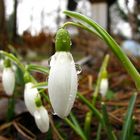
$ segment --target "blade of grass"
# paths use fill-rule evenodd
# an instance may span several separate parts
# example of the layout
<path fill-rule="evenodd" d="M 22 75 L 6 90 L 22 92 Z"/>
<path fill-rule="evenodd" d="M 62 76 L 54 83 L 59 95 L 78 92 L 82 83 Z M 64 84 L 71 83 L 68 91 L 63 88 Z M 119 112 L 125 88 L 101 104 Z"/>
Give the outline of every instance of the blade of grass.
<path fill-rule="evenodd" d="M 129 131 L 131 123 L 132 115 L 135 103 L 137 95 L 137 93 L 134 93 L 131 98 L 129 104 L 127 112 L 124 119 L 124 123 L 123 127 L 122 132 L 121 140 L 128 140 L 129 135 Z"/>
<path fill-rule="evenodd" d="M 130 125 L 128 135 L 129 133 L 128 140 L 132 140 L 134 136 L 134 132 L 135 128 L 134 129 L 135 125 L 135 118 L 136 117 L 132 116 Z"/>
<path fill-rule="evenodd" d="M 73 123 L 81 135 L 86 138 L 86 137 L 81 127 L 80 126 L 80 125 L 74 114 L 71 112 L 70 115 L 70 117 Z"/>
<path fill-rule="evenodd" d="M 130 75 L 131 77 L 135 82 L 137 89 L 140 90 L 140 77 L 139 73 L 134 66 L 127 56 L 117 43 L 113 39 L 107 32 L 108 31 L 104 31 L 106 30 L 104 29 L 99 25 L 91 19 L 83 15 L 76 12 L 68 11 L 64 11 L 64 13 L 68 16 L 75 18 L 80 21 L 81 24 L 85 23 L 84 24 L 84 26 L 88 27 L 86 28 L 90 28 L 92 27 L 102 38 L 110 48 L 116 56 L 121 62 L 124 67 Z"/>
<path fill-rule="evenodd" d="M 76 134 L 80 136 L 82 140 L 86 140 L 88 139 L 84 136 L 86 135 L 82 135 L 78 128 L 67 118 L 64 119 L 67 124 L 76 132 Z"/>
<path fill-rule="evenodd" d="M 97 132 L 96 139 L 96 140 L 100 140 L 101 135 L 102 125 L 103 124 L 99 123 Z"/>
<path fill-rule="evenodd" d="M 107 135 L 109 140 L 117 140 L 117 139 L 114 133 L 113 133 L 111 125 L 109 121 L 107 110 L 105 105 L 104 102 L 101 103 L 102 107 L 103 121 L 105 123 L 103 123 L 105 131 L 106 131 Z"/>
<path fill-rule="evenodd" d="M 70 116 L 70 117 L 74 125 L 81 131 L 83 130 L 81 128 L 78 121 L 73 113 L 71 111 Z"/>

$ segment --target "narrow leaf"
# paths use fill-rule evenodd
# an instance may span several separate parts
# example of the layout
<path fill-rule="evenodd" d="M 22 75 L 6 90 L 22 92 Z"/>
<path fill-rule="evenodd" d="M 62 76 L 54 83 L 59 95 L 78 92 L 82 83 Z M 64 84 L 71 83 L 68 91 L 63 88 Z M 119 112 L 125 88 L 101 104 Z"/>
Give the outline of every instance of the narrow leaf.
<path fill-rule="evenodd" d="M 27 70 L 30 71 L 35 71 L 47 74 L 49 73 L 49 68 L 44 66 L 37 65 L 33 64 L 31 64 L 27 66 Z"/>
<path fill-rule="evenodd" d="M 130 127 L 132 120 L 131 122 L 134 107 L 137 95 L 137 93 L 134 93 L 131 98 L 129 104 L 127 112 L 124 119 L 124 123 L 122 131 L 122 135 L 121 139 L 124 140 L 129 140 L 127 139 L 129 134 L 128 134 Z"/>
<path fill-rule="evenodd" d="M 102 102 L 102 108 L 103 118 L 103 122 L 105 123 L 103 123 L 105 131 L 106 131 L 107 135 L 109 140 L 116 140 L 117 139 L 112 130 L 112 127 L 109 121 L 108 113 L 107 112 L 105 104 Z"/>

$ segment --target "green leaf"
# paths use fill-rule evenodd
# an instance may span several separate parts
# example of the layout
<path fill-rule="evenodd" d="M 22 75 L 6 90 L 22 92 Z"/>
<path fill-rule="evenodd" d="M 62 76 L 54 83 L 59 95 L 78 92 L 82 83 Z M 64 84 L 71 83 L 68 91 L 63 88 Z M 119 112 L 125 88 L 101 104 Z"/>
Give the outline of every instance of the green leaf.
<path fill-rule="evenodd" d="M 48 82 L 42 82 L 34 84 L 33 88 L 43 89 L 47 89 L 48 87 Z"/>
<path fill-rule="evenodd" d="M 100 140 L 101 135 L 102 125 L 103 124 L 99 123 L 97 132 L 96 139 L 96 140 Z"/>
<path fill-rule="evenodd" d="M 116 136 L 115 135 L 112 130 L 112 127 L 109 121 L 108 113 L 107 112 L 106 106 L 102 101 L 101 106 L 102 104 L 102 108 L 103 122 L 105 123 L 103 123 L 105 131 L 106 131 L 107 135 L 109 140 L 117 140 Z"/>
<path fill-rule="evenodd" d="M 49 73 L 49 68 L 44 66 L 43 66 L 32 64 L 28 65 L 27 66 L 27 70 L 30 71 L 35 71 L 47 74 Z"/>
<path fill-rule="evenodd" d="M 137 93 L 134 93 L 131 98 L 129 104 L 127 112 L 124 119 L 124 123 L 123 127 L 122 132 L 121 140 L 128 140 L 129 135 L 129 131 L 132 120 L 132 116 L 135 103 L 137 95 Z"/>
<path fill-rule="evenodd" d="M 83 136 L 84 138 L 85 136 L 85 135 L 81 127 L 80 126 L 80 125 L 74 114 L 71 112 L 70 115 L 70 117 L 73 123 L 79 132 L 79 134 Z"/>
<path fill-rule="evenodd" d="M 81 133 L 77 127 L 67 118 L 64 119 L 67 124 L 76 132 L 76 134 L 80 136 L 82 140 L 86 140 L 88 139 L 84 136 L 86 135 L 81 134 Z"/>
<path fill-rule="evenodd" d="M 129 133 L 128 140 L 133 140 L 134 134 L 135 127 L 134 129 L 135 125 L 135 117 L 133 116 L 130 121 L 131 121 L 130 124 L 129 128 L 128 131 L 129 129 L 128 135 Z"/>

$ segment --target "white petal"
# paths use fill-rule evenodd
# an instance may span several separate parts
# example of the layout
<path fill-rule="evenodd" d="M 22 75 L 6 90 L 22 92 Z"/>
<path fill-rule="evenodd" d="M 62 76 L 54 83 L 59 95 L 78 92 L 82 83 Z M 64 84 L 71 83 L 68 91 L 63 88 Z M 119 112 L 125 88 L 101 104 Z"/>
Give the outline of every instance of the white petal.
<path fill-rule="evenodd" d="M 13 94 L 15 86 L 15 75 L 14 71 L 10 68 L 4 68 L 2 76 L 2 83 L 5 91 L 7 95 L 11 96 Z"/>
<path fill-rule="evenodd" d="M 77 91 L 77 75 L 74 61 L 71 54 L 68 52 L 58 52 L 53 56 L 52 56 L 50 73 L 49 75 L 48 84 L 48 88 L 50 100 L 55 113 L 60 117 L 63 118 L 69 115 L 75 99 Z"/>
<path fill-rule="evenodd" d="M 37 111 L 35 111 L 34 115 L 36 124 L 37 126 L 40 130 L 40 131 L 44 133 L 48 131 L 49 127 L 49 118 L 47 110 L 42 106 L 40 107 L 39 107 Z"/>
<path fill-rule="evenodd" d="M 102 79 L 100 85 L 100 92 L 103 97 L 106 96 L 106 93 L 108 89 L 108 79 L 106 78 L 107 79 Z"/>
<path fill-rule="evenodd" d="M 29 82 L 30 83 L 25 84 L 24 97 L 25 104 L 27 108 L 32 115 L 34 115 L 34 113 L 37 109 L 35 102 L 35 100 L 37 97 L 40 98 L 40 96 L 38 92 L 37 88 L 31 88 L 33 87 L 33 83 Z"/>

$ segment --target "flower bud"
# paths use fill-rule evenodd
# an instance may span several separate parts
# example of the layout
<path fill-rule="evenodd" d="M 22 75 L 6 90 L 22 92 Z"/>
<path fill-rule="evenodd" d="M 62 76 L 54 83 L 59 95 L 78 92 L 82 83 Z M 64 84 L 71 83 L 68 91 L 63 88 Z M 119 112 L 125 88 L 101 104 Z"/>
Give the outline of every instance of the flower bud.
<path fill-rule="evenodd" d="M 13 94 L 15 86 L 15 74 L 11 67 L 5 67 L 3 71 L 2 77 L 2 81 L 3 87 L 5 91 L 5 93 L 9 96 L 11 96 Z"/>
<path fill-rule="evenodd" d="M 44 133 L 48 131 L 49 127 L 49 118 L 47 110 L 42 106 L 38 108 L 37 109 L 34 113 L 34 116 L 37 127 L 39 128 L 42 133 Z"/>
<path fill-rule="evenodd" d="M 32 115 L 34 115 L 34 113 L 37 109 L 36 102 L 36 98 L 40 98 L 40 94 L 38 92 L 37 88 L 33 88 L 34 84 L 31 82 L 29 82 L 25 84 L 24 94 L 24 98 L 25 104 L 27 108 L 31 114 Z"/>
<path fill-rule="evenodd" d="M 56 52 L 52 57 L 50 63 L 50 70 L 48 82 L 48 91 L 51 103 L 55 114 L 59 116 L 60 118 L 64 118 L 68 116 L 74 103 L 75 97 L 76 97 L 78 82 L 77 74 L 74 61 L 72 56 L 70 52 L 63 52 L 59 51 L 61 52 Z"/>
<path fill-rule="evenodd" d="M 103 78 L 101 81 L 100 86 L 100 95 L 101 93 L 102 97 L 105 97 L 108 89 L 109 84 L 108 83 L 108 79 L 107 78 Z"/>

